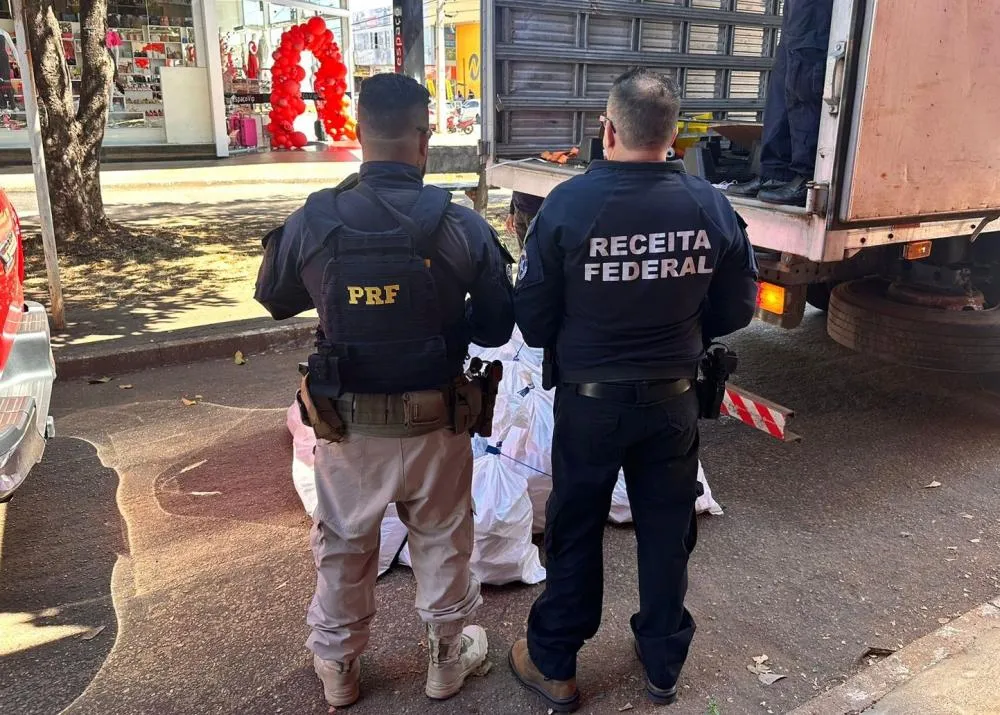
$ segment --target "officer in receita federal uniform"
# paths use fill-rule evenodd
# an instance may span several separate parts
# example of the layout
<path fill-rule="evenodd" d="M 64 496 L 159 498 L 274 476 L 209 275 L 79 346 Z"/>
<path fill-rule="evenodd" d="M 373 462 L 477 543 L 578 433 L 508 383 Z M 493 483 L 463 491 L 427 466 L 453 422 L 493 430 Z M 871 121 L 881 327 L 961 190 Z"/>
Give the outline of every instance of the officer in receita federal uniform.
<path fill-rule="evenodd" d="M 678 678 L 696 628 L 684 605 L 688 559 L 696 540 L 694 507 L 698 492 L 698 402 L 693 385 L 707 342 L 748 325 L 755 310 L 757 268 L 742 222 L 722 194 L 705 181 L 685 174 L 681 163 L 664 161 L 676 134 L 680 97 L 675 82 L 647 70 L 632 70 L 614 81 L 603 122 L 605 161 L 592 162 L 586 174 L 563 183 L 548 196 L 529 232 L 515 290 L 516 320 L 528 345 L 550 348 L 556 373 L 555 421 L 552 450 L 553 489 L 547 505 L 545 543 L 547 578 L 545 589 L 530 611 L 526 639 L 515 642 L 508 659 L 517 678 L 559 711 L 574 711 L 579 703 L 576 675 L 577 652 L 600 627 L 603 589 L 602 540 L 619 468 L 624 468 L 638 545 L 640 608 L 631 621 L 637 653 L 645 669 L 648 696 L 656 703 L 667 704 L 676 700 Z"/>
<path fill-rule="evenodd" d="M 482 627 L 464 625 L 481 602 L 480 588 L 469 567 L 473 543 L 471 430 L 480 430 L 481 383 L 461 377 L 470 340 L 484 346 L 502 346 L 514 329 L 510 258 L 487 223 L 475 213 L 452 203 L 449 191 L 423 184 L 429 136 L 428 91 L 404 75 L 382 74 L 364 81 L 359 98 L 358 132 L 364 158 L 359 178 L 314 195 L 266 240 L 265 258 L 258 277 L 257 298 L 279 320 L 315 307 L 320 317 L 316 353 L 310 357 L 299 398 L 304 420 L 316 430 L 315 470 L 318 502 L 311 539 L 319 579 L 307 619 L 312 632 L 307 641 L 329 704 L 343 707 L 358 700 L 360 663 L 374 614 L 380 526 L 388 504 L 394 503 L 409 533 L 409 546 L 417 585 L 416 608 L 427 625 L 429 654 L 426 694 L 440 700 L 454 695 L 487 658 L 487 637 Z"/>

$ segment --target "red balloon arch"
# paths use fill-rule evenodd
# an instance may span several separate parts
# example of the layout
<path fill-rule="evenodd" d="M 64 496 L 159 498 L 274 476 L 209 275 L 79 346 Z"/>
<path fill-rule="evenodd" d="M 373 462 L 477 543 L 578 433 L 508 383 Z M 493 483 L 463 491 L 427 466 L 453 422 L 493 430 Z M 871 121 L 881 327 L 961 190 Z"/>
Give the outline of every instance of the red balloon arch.
<path fill-rule="evenodd" d="M 274 147 L 285 149 L 301 149 L 309 142 L 305 134 L 294 130 L 293 122 L 306 108 L 301 92 L 301 82 L 306 78 L 306 71 L 300 64 L 302 51 L 310 50 L 319 63 L 313 84 L 317 99 L 318 116 L 329 136 L 336 141 L 356 140 L 355 123 L 348 113 L 349 102 L 344 96 L 347 89 L 347 68 L 332 32 L 321 17 L 317 16 L 284 32 L 277 50 L 273 53 L 272 82 L 270 122 L 267 127 Z"/>

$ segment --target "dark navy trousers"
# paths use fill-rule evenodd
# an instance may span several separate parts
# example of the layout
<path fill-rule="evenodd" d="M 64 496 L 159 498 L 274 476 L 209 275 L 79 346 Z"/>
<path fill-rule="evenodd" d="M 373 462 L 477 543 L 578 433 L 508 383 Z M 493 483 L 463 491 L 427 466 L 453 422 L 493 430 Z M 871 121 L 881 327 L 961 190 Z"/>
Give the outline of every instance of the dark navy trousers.
<path fill-rule="evenodd" d="M 701 489 L 698 479 L 698 405 L 694 390 L 655 405 L 631 405 L 577 395 L 572 385 L 557 388 L 553 442 L 553 489 L 547 504 L 545 540 L 547 578 L 545 590 L 532 607 L 528 622 L 528 644 L 532 661 L 547 678 L 565 680 L 575 676 L 577 651 L 596 634 L 601 621 L 603 594 L 603 536 L 619 471 L 623 467 L 637 540 L 640 608 L 630 621 L 650 679 L 658 687 L 671 688 L 677 681 L 695 631 L 695 623 L 683 604 L 687 588 L 687 564 L 698 537 L 693 507 Z"/>
<path fill-rule="evenodd" d="M 789 181 L 799 175 L 811 180 L 815 167 L 833 0 L 785 0 L 781 37 L 769 81 L 763 120 L 761 174 L 766 179 Z"/>

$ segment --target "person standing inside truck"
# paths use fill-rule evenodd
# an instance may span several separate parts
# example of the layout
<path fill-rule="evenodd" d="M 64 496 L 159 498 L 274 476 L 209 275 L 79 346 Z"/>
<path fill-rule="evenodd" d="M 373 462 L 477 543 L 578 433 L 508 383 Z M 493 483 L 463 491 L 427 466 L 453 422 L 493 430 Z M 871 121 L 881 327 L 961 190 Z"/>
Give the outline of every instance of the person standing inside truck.
<path fill-rule="evenodd" d="M 757 290 L 755 258 L 741 220 L 722 194 L 704 180 L 685 174 L 682 162 L 665 160 L 676 133 L 681 94 L 675 82 L 650 70 L 634 69 L 615 79 L 602 122 L 605 161 L 592 162 L 584 174 L 560 184 L 547 198 L 529 230 L 515 288 L 515 315 L 526 342 L 554 354 L 555 416 L 552 450 L 553 488 L 546 509 L 546 586 L 528 615 L 527 638 L 515 643 L 508 657 L 515 676 L 557 711 L 575 711 L 580 699 L 576 681 L 577 654 L 601 623 L 603 584 L 603 535 L 619 470 L 623 468 L 638 541 L 640 609 L 631 619 L 635 647 L 645 671 L 647 696 L 658 704 L 676 700 L 678 678 L 695 631 L 694 620 L 684 606 L 688 558 L 696 543 L 695 502 L 698 495 L 699 403 L 693 387 L 706 344 L 747 325 L 753 317 Z"/>
<path fill-rule="evenodd" d="M 310 356 L 299 399 L 304 421 L 316 431 L 315 471 L 318 502 L 311 536 L 318 583 L 307 617 L 311 632 L 307 641 L 329 705 L 343 707 L 359 699 L 360 657 L 368 642 L 375 601 L 380 525 L 388 505 L 394 503 L 406 527 L 417 586 L 416 607 L 427 628 L 429 655 L 426 694 L 435 700 L 450 697 L 482 666 L 488 653 L 485 630 L 465 623 L 481 602 L 479 583 L 469 571 L 473 540 L 471 422 L 476 418 L 471 384 L 461 378 L 470 340 L 482 346 L 502 346 L 510 337 L 514 324 L 510 258 L 487 223 L 476 213 L 451 202 L 451 192 L 423 184 L 429 142 L 429 93 L 414 80 L 399 74 L 380 74 L 363 82 L 358 103 L 358 135 L 364 159 L 359 174 L 335 189 L 318 192 L 267 238 L 255 297 L 279 320 L 315 307 L 320 315 L 316 353 Z"/>
<path fill-rule="evenodd" d="M 525 238 L 531 222 L 537 214 L 543 202 L 543 198 L 529 194 L 513 191 L 506 226 L 508 231 L 515 233 L 519 248 L 523 251 Z"/>
<path fill-rule="evenodd" d="M 769 82 L 764 113 L 761 155 L 761 175 L 748 182 L 731 186 L 727 191 L 730 195 L 756 198 L 769 203 L 805 206 L 808 182 L 812 180 L 817 152 L 822 100 L 833 0 L 785 0 L 780 40 Z"/>

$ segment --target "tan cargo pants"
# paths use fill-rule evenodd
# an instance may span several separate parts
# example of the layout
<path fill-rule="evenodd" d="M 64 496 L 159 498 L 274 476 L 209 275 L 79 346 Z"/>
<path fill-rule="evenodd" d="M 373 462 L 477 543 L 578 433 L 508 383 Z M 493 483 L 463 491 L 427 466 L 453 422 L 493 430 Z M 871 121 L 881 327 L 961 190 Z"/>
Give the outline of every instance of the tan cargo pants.
<path fill-rule="evenodd" d="M 393 438 L 350 435 L 341 443 L 316 442 L 315 469 L 318 502 L 312 534 L 312 547 L 318 576 L 316 590 L 306 619 L 312 630 L 306 645 L 323 660 L 347 662 L 359 656 L 368 644 L 370 623 L 376 611 L 374 591 L 377 577 L 381 521 L 390 502 L 396 503 L 400 519 L 407 527 L 412 566 L 417 585 L 416 608 L 423 621 L 437 625 L 442 636 L 460 632 L 466 618 L 482 603 L 479 584 L 469 571 L 474 535 L 471 492 L 472 458 L 470 438 L 445 429 L 421 437 Z"/>

